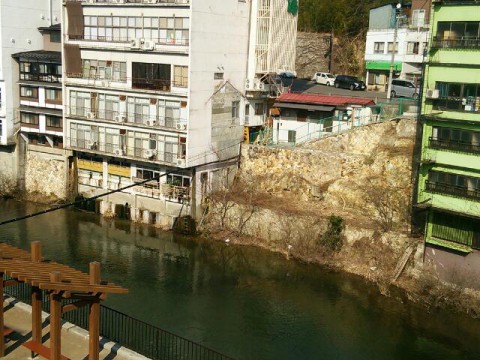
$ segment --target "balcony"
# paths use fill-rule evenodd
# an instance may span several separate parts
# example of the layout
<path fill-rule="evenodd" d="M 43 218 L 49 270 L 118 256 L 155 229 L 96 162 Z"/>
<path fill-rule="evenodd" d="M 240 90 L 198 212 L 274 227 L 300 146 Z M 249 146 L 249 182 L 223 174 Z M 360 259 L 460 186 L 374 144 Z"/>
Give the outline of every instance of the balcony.
<path fill-rule="evenodd" d="M 480 197 L 480 190 L 471 190 L 467 188 L 449 184 L 445 184 L 436 182 L 432 182 L 427 180 L 426 183 L 426 190 L 432 193 L 435 193 L 451 195 L 458 197 L 478 200 Z"/>
<path fill-rule="evenodd" d="M 190 0 L 64 0 L 64 2 L 80 2 L 84 4 L 114 5 L 158 5 L 156 4 L 165 5 L 170 5 L 174 6 L 183 5 L 190 5 Z"/>
<path fill-rule="evenodd" d="M 178 186 L 170 184 L 162 183 L 155 180 L 152 180 L 141 185 L 133 187 L 134 191 L 142 195 L 154 198 L 163 198 L 172 201 L 176 201 L 181 202 L 184 200 L 190 200 L 190 187 Z M 134 183 L 144 181 L 144 179 L 134 178 L 132 178 Z"/>
<path fill-rule="evenodd" d="M 433 139 L 431 136 L 429 139 L 429 147 L 435 149 L 441 150 L 458 151 L 468 153 L 476 154 L 480 153 L 480 144 L 475 144 L 458 141 L 451 140 L 437 139 Z"/>
<path fill-rule="evenodd" d="M 480 37 L 464 37 L 452 39 L 444 39 L 438 36 L 434 36 L 431 44 L 431 48 L 438 49 L 452 48 L 453 49 L 480 49 Z"/>
<path fill-rule="evenodd" d="M 70 118 L 107 121 L 132 126 L 146 127 L 167 130 L 187 131 L 188 120 L 184 119 L 165 116 L 159 116 L 130 112 L 111 111 L 107 110 L 97 111 L 92 111 L 91 109 L 76 107 L 65 107 L 66 112 Z"/>
<path fill-rule="evenodd" d="M 111 43 L 115 48 L 128 50 L 149 51 L 154 51 L 154 50 L 166 52 L 170 50 L 180 52 L 188 52 L 188 47 L 190 43 L 188 38 L 143 38 L 122 37 L 111 34 L 103 36 L 97 35 L 86 35 L 80 36 L 72 36 L 66 35 L 66 40 L 71 41 L 81 41 L 93 43 L 101 43 L 96 45 L 99 47 L 105 47 L 104 43 Z"/>
<path fill-rule="evenodd" d="M 137 160 L 158 162 L 173 166 L 185 166 L 185 161 L 184 157 L 176 153 L 161 151 L 158 149 L 149 149 L 137 147 L 131 147 L 124 145 L 110 143 L 99 141 L 94 141 L 76 138 L 67 138 L 67 144 L 66 148 L 79 151 L 85 151 L 91 153 L 98 153 L 120 158 L 129 158 Z M 127 141 L 121 141 L 124 143 Z"/>

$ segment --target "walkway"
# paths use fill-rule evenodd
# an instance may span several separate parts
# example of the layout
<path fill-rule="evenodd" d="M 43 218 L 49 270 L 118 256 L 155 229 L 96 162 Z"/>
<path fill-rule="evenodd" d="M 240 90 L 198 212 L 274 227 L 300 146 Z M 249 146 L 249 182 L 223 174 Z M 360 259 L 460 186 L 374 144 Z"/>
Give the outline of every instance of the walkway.
<path fill-rule="evenodd" d="M 31 306 L 18 302 L 11 298 L 7 298 L 4 303 L 5 319 L 5 326 L 15 331 L 13 332 L 6 341 L 6 356 L 1 359 L 12 360 L 25 360 L 30 359 L 30 350 L 20 345 L 27 341 L 31 340 Z M 62 354 L 73 360 L 84 360 L 88 359 L 89 344 L 87 331 L 69 323 L 64 323 L 62 329 Z M 100 353 L 100 359 L 111 360 L 131 360 L 136 359 L 141 360 L 146 358 L 128 349 L 123 348 L 119 345 L 101 339 L 100 344 L 102 350 Z M 49 341 L 49 326 L 47 321 L 48 313 L 42 313 L 43 327 L 43 340 L 48 347 Z"/>

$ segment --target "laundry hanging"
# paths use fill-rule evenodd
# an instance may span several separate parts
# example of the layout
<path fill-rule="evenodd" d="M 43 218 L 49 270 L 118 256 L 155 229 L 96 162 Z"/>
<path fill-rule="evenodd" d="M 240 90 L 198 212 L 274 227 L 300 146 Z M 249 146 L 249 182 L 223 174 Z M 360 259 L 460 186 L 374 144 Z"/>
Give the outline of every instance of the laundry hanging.
<path fill-rule="evenodd" d="M 298 0 L 288 0 L 288 6 L 287 11 L 293 15 L 297 15 L 298 11 Z"/>

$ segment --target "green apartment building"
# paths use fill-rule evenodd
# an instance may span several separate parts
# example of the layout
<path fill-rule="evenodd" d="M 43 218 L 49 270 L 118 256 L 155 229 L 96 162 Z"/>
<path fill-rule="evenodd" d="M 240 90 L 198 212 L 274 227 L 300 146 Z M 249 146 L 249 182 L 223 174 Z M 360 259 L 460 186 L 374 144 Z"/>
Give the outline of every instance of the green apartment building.
<path fill-rule="evenodd" d="M 480 248 L 480 2 L 471 0 L 433 0 L 431 17 L 431 36 L 425 73 L 421 118 L 423 126 L 421 162 L 419 172 L 417 207 L 424 207 L 428 212 L 425 234 L 426 243 L 467 253 Z"/>

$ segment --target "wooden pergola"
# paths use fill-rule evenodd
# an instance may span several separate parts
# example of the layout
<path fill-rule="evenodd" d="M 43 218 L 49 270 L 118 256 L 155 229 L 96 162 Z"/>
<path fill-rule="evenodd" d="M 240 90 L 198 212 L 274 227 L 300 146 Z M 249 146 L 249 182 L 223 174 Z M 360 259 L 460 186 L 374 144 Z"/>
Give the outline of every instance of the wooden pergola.
<path fill-rule="evenodd" d="M 123 294 L 129 292 L 125 288 L 100 280 L 100 262 L 90 262 L 89 273 L 87 274 L 64 265 L 48 260 L 43 259 L 41 255 L 41 247 L 39 242 L 31 242 L 31 253 L 0 242 L 0 301 L 1 305 L 0 310 L 0 357 L 4 356 L 5 351 L 4 326 L 4 312 L 3 308 L 4 296 L 4 287 L 13 286 L 23 283 L 31 284 L 32 324 L 32 340 L 22 345 L 27 347 L 34 353 L 53 360 L 66 359 L 61 354 L 61 323 L 62 313 L 78 309 L 84 306 L 89 306 L 89 360 L 99 360 L 100 301 L 104 300 L 108 293 Z M 50 301 L 50 349 L 42 345 L 42 291 L 48 293 Z M 62 306 L 62 299 L 74 299 L 74 302 Z M 3 280 L 4 273 L 11 279 Z"/>

